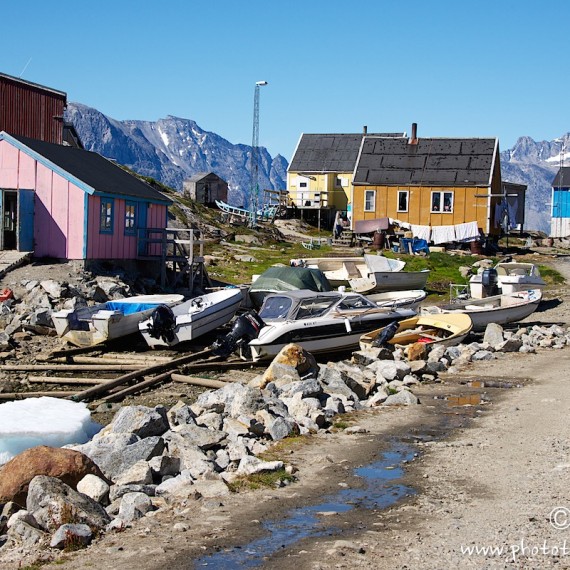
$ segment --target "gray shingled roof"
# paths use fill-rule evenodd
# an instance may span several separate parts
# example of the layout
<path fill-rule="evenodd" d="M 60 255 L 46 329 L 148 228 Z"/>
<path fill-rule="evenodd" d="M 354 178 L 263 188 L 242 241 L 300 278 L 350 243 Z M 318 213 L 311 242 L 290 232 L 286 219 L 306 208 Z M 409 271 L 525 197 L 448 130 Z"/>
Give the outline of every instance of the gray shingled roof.
<path fill-rule="evenodd" d="M 556 175 L 555 180 L 551 183 L 553 188 L 561 187 L 562 188 L 566 188 L 570 187 L 570 167 L 561 167 Z"/>
<path fill-rule="evenodd" d="M 303 134 L 299 142 L 294 156 L 287 171 L 294 172 L 320 173 L 325 172 L 353 172 L 364 133 L 355 134 Z M 387 133 L 374 135 L 384 137 L 403 137 L 404 133 Z"/>
<path fill-rule="evenodd" d="M 498 157 L 497 139 L 466 138 L 462 139 L 440 138 L 419 138 L 417 144 L 408 144 L 408 139 L 386 138 L 367 136 L 363 140 L 361 153 L 356 168 L 354 179 L 354 185 L 395 185 L 458 186 L 489 186 L 494 162 Z"/>
<path fill-rule="evenodd" d="M 206 172 L 200 172 L 196 173 L 188 178 L 187 181 L 190 182 L 197 182 L 201 180 L 209 175 L 214 173 L 210 171 Z"/>

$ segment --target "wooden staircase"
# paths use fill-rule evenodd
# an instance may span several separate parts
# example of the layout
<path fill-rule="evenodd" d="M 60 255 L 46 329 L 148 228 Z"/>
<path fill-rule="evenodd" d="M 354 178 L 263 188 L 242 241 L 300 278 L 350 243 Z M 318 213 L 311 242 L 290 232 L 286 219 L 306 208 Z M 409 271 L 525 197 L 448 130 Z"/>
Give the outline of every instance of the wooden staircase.
<path fill-rule="evenodd" d="M 354 243 L 354 235 L 353 231 L 349 230 L 344 230 L 341 235 L 337 240 L 333 238 L 332 243 L 333 246 L 346 247 L 352 247 Z"/>

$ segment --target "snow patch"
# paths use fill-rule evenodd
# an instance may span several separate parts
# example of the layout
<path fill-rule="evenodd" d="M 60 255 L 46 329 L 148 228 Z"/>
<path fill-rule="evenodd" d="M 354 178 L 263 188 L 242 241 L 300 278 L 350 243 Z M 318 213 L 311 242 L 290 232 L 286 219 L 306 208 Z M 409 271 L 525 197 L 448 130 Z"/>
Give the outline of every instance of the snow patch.
<path fill-rule="evenodd" d="M 0 404 L 0 466 L 16 455 L 29 448 L 40 445 L 46 445 L 54 447 L 61 447 L 68 444 L 82 444 L 90 440 L 102 427 L 91 419 L 91 415 L 85 403 L 80 403 L 48 397 L 40 397 Z"/>

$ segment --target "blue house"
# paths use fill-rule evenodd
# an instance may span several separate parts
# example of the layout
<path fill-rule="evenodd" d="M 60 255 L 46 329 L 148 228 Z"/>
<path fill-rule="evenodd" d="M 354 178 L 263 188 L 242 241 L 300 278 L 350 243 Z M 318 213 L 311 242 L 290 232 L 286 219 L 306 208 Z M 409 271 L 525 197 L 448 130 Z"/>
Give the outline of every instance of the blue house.
<path fill-rule="evenodd" d="M 550 235 L 553 237 L 565 237 L 570 235 L 570 167 L 561 167 L 558 172 L 552 184 L 552 197 L 551 202 L 552 206 L 551 215 L 551 230 Z"/>

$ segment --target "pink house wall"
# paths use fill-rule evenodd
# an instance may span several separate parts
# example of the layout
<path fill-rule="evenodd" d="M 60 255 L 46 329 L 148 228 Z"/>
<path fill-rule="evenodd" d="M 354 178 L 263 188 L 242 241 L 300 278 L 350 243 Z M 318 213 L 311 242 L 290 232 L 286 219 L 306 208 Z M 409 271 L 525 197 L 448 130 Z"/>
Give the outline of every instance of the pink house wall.
<path fill-rule="evenodd" d="M 100 215 L 101 201 L 100 197 L 91 195 L 89 199 L 88 240 L 87 259 L 133 259 L 137 257 L 137 240 L 136 235 L 125 235 L 125 218 L 126 200 L 114 198 L 113 233 L 100 233 Z M 147 208 L 147 227 L 163 228 L 166 220 L 166 206 L 153 204 Z M 160 256 L 160 246 L 157 245 L 152 253 Z"/>
<path fill-rule="evenodd" d="M 90 194 L 61 175 L 12 145 L 7 141 L 0 141 L 0 189 L 9 190 L 30 189 L 35 191 L 34 233 L 34 255 L 38 257 L 51 257 L 63 259 L 135 259 L 137 255 L 136 235 L 124 235 L 126 200 L 114 197 L 114 226 L 112 234 L 100 233 L 100 197 Z M 164 228 L 166 219 L 166 206 L 155 204 L 148 206 L 142 204 L 147 210 L 147 227 L 156 228 Z M 151 254 L 160 255 L 160 245 L 152 247 Z"/>
<path fill-rule="evenodd" d="M 84 208 L 83 200 L 84 192 L 61 176 L 41 164 L 25 153 L 14 147 L 6 141 L 0 141 L 0 188 L 17 190 L 22 189 L 35 190 L 36 195 L 34 217 L 34 254 L 39 257 L 45 256 L 69 259 L 81 259 L 83 250 L 82 236 L 83 232 Z"/>

